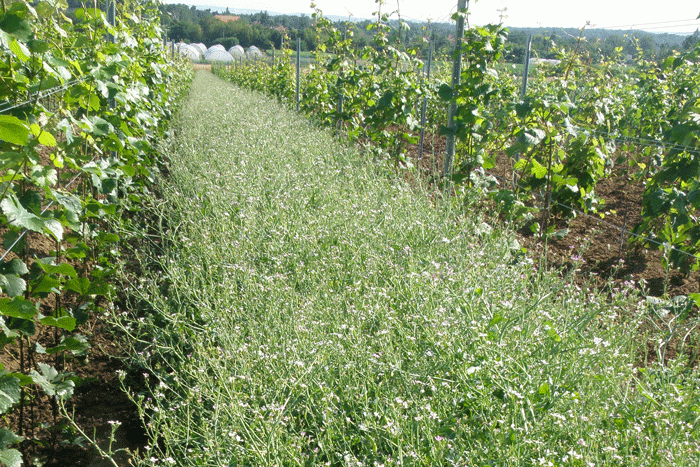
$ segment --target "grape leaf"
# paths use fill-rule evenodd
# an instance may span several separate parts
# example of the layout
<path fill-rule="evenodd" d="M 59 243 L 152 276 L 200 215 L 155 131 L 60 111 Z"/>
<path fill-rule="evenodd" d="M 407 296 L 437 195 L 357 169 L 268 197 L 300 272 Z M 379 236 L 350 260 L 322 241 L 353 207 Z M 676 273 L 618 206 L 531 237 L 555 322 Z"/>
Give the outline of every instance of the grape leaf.
<path fill-rule="evenodd" d="M 6 428 L 0 428 L 0 449 L 5 449 L 11 445 L 19 442 L 23 440 L 23 437 L 18 436 L 14 433 Z"/>
<path fill-rule="evenodd" d="M 0 452 L 0 464 L 6 467 L 21 467 L 22 463 L 22 457 L 20 452 L 16 450 L 12 449 L 2 449 Z"/>
<path fill-rule="evenodd" d="M 37 311 L 36 306 L 31 302 L 21 297 L 17 297 L 13 298 L 0 298 L 0 315 L 23 319 L 31 319 L 36 315 Z"/>
<path fill-rule="evenodd" d="M 24 121 L 21 120 L 16 117 L 8 115 L 0 115 L 0 139 L 13 144 L 24 146 L 28 144 L 29 128 Z"/>
<path fill-rule="evenodd" d="M 4 414 L 11 407 L 20 400 L 20 389 L 19 380 L 13 376 L 5 374 L 6 375 L 0 376 L 0 414 Z"/>

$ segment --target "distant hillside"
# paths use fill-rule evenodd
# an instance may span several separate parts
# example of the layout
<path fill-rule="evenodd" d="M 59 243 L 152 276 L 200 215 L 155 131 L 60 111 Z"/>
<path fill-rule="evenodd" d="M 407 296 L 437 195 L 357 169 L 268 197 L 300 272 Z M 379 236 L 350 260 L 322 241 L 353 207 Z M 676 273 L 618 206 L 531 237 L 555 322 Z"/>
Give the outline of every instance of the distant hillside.
<path fill-rule="evenodd" d="M 204 43 L 208 45 L 221 44 L 227 47 L 238 44 L 247 47 L 254 45 L 260 48 L 278 48 L 301 39 L 303 51 L 314 51 L 318 43 L 318 35 L 314 32 L 312 14 L 289 14 L 240 8 L 229 8 L 207 5 L 167 4 L 160 7 L 164 13 L 164 23 L 168 36 L 177 41 Z M 532 52 L 534 57 L 542 59 L 556 59 L 563 50 L 579 49 L 588 59 L 594 62 L 608 58 L 618 60 L 622 57 L 642 57 L 648 60 L 662 61 L 675 51 L 686 50 L 697 41 L 694 36 L 633 30 L 585 29 L 584 34 L 586 40 L 582 47 L 578 46 L 579 29 L 556 27 L 510 27 L 504 56 L 507 61 L 513 63 L 522 63 L 526 53 L 528 36 L 533 38 Z M 402 44 L 421 49 L 422 54 L 427 55 L 428 49 L 426 38 L 435 52 L 446 56 L 452 53 L 454 46 L 455 23 L 410 22 L 412 28 L 401 32 L 397 19 L 389 21 L 393 34 L 402 34 Z M 353 34 L 353 46 L 359 49 L 372 44 L 373 31 L 368 27 L 373 19 L 327 16 L 339 29 L 346 29 L 345 23 L 351 18 Z"/>
<path fill-rule="evenodd" d="M 229 12 L 236 15 L 251 15 L 265 11 L 271 16 L 305 16 L 310 17 L 312 13 L 282 13 L 257 9 L 228 8 Z M 216 13 L 225 13 L 227 8 L 223 7 L 206 5 L 187 5 L 190 6 L 194 6 L 199 10 L 210 10 Z M 332 21 L 347 21 L 348 17 L 347 16 L 323 15 Z M 358 22 L 364 20 L 363 18 L 351 18 L 352 21 Z"/>
<path fill-rule="evenodd" d="M 638 30 L 621 30 L 599 29 L 593 28 L 585 31 L 584 37 L 588 40 L 599 40 L 603 41 L 612 36 L 622 36 L 626 35 L 639 38 L 644 35 L 648 35 L 652 36 L 656 45 L 660 46 L 665 45 L 679 48 L 688 34 L 677 34 L 661 32 L 653 32 Z M 580 31 L 575 28 L 564 28 L 553 26 L 548 27 L 509 27 L 510 32 L 521 32 L 528 35 L 547 35 L 554 32 L 558 35 L 567 35 L 578 37 Z M 264 10 L 256 9 L 228 8 L 229 13 L 234 14 L 251 15 Z M 361 22 L 369 18 L 350 18 L 343 16 L 328 15 L 326 17 L 332 21 L 346 21 Z M 208 5 L 189 5 L 201 10 L 210 10 L 213 12 L 224 13 L 227 8 Z M 283 13 L 267 11 L 270 16 L 311 16 L 311 13 Z M 433 23 L 439 28 L 454 29 L 454 23 Z"/>
<path fill-rule="evenodd" d="M 587 40 L 592 41 L 599 40 L 604 41 L 609 38 L 616 36 L 626 36 L 639 38 L 650 35 L 658 46 L 667 45 L 674 47 L 680 47 L 687 36 L 685 35 L 666 33 L 658 33 L 639 30 L 622 30 L 600 29 L 593 28 L 584 30 L 584 36 Z M 573 28 L 549 27 L 528 28 L 518 27 L 509 28 L 512 33 L 517 32 L 521 32 L 528 35 L 549 35 L 553 34 L 557 36 L 568 35 L 566 36 L 578 37 L 580 32 L 579 29 Z"/>

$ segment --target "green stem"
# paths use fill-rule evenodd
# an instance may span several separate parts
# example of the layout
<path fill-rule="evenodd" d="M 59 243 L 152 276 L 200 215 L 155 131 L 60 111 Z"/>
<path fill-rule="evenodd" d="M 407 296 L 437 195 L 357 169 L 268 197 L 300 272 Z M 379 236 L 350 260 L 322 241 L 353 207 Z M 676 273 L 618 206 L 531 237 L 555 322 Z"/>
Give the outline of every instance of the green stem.
<path fill-rule="evenodd" d="M 98 452 L 101 457 L 109 462 L 115 467 L 120 467 L 113 458 L 112 455 L 117 452 L 111 452 L 111 446 L 114 435 L 114 430 L 110 442 L 110 452 L 106 452 L 102 449 L 100 447 L 95 439 L 87 435 L 74 420 L 74 414 L 70 417 L 62 398 L 56 398 L 59 410 L 63 416 L 67 419 L 74 429 L 88 441 Z"/>
<path fill-rule="evenodd" d="M 10 188 L 13 184 L 17 175 L 21 170 L 20 171 L 16 171 L 13 175 L 11 180 L 9 182 L 5 188 L 5 189 L 0 197 L 0 202 L 2 202 L 5 198 Z"/>

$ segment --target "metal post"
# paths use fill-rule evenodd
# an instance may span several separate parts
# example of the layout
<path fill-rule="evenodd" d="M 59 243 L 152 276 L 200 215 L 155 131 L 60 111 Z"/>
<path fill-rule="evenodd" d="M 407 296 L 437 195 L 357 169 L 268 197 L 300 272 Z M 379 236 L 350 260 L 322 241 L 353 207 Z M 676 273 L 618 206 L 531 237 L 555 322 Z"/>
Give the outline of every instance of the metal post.
<path fill-rule="evenodd" d="M 529 64 L 531 55 L 532 37 L 533 36 L 529 35 L 527 41 L 527 46 L 525 54 L 524 63 L 523 79 L 521 93 L 521 99 L 525 98 L 527 90 L 529 70 Z"/>
<path fill-rule="evenodd" d="M 116 21 L 115 0 L 106 0 L 105 9 L 106 18 L 107 22 L 110 26 L 114 26 Z M 107 33 L 107 38 L 108 42 L 115 43 L 115 38 L 111 33 Z"/>
<path fill-rule="evenodd" d="M 527 90 L 529 71 L 529 64 L 531 55 L 532 37 L 533 36 L 529 35 L 527 41 L 527 45 L 524 59 L 523 78 L 521 92 L 521 99 L 524 100 L 526 96 Z M 518 185 L 519 181 L 518 174 L 515 170 L 513 176 L 513 189 L 517 190 Z M 515 153 L 514 157 L 516 162 L 520 160 L 520 154 Z"/>
<path fill-rule="evenodd" d="M 116 15 L 115 0 L 106 0 L 105 8 L 106 16 L 107 23 L 112 27 L 116 25 Z M 108 104 L 110 111 L 114 112 L 116 108 L 116 100 L 113 98 L 109 98 Z M 107 37 L 108 42 L 113 43 L 116 41 L 114 35 L 108 32 Z M 111 156 L 113 159 L 117 159 L 118 155 L 117 151 L 111 151 Z M 116 189 L 118 197 L 121 197 L 119 193 L 119 179 L 117 179 L 117 184 Z"/>
<path fill-rule="evenodd" d="M 418 159 L 421 160 L 423 155 L 424 147 L 425 129 L 427 113 L 427 96 L 425 94 L 422 107 L 421 118 L 420 142 L 419 147 L 419 154 Z M 432 51 L 432 44 L 429 48 L 427 67 L 426 76 L 426 81 L 430 80 L 431 69 L 433 49 Z"/>
<path fill-rule="evenodd" d="M 454 57 L 452 79 L 452 84 L 453 96 L 450 104 L 448 116 L 447 155 L 446 156 L 444 170 L 444 177 L 449 177 L 452 173 L 452 167 L 455 151 L 456 128 L 454 122 L 456 114 L 456 94 L 461 80 L 462 46 L 464 35 L 466 8 L 467 0 L 459 0 L 458 7 L 458 14 L 456 30 L 456 43 Z"/>
<path fill-rule="evenodd" d="M 342 127 L 342 117 L 344 101 L 344 95 L 342 87 L 343 74 L 341 69 L 339 73 L 338 83 L 340 87 L 339 92 L 337 106 L 338 121 L 337 122 L 337 128 L 339 131 Z"/>
<path fill-rule="evenodd" d="M 106 18 L 107 22 L 110 26 L 114 26 L 116 22 L 115 0 L 106 0 L 105 6 Z M 116 41 L 114 35 L 108 32 L 107 37 L 108 42 L 113 43 Z M 113 110 L 116 106 L 116 103 L 114 99 L 109 99 L 109 108 Z"/>
<path fill-rule="evenodd" d="M 297 42 L 297 46 L 296 69 L 296 111 L 299 112 L 300 108 L 300 66 L 301 43 L 301 39 L 302 38 L 298 37 Z"/>

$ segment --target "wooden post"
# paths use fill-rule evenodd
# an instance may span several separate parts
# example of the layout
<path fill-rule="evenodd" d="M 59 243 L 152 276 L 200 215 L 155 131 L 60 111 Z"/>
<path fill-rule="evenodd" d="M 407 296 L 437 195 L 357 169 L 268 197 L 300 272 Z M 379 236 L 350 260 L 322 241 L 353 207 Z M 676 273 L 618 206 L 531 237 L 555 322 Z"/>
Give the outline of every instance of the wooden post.
<path fill-rule="evenodd" d="M 448 120 L 447 151 L 444 169 L 444 177 L 450 177 L 452 174 L 452 167 L 455 151 L 456 128 L 454 122 L 456 114 L 456 95 L 461 79 L 461 71 L 462 55 L 461 51 L 464 34 L 465 20 L 467 0 L 459 0 L 458 7 L 458 13 L 456 31 L 456 42 L 454 56 L 452 79 L 452 86 L 453 96 L 449 107 Z"/>

